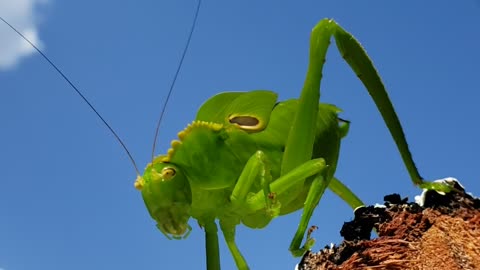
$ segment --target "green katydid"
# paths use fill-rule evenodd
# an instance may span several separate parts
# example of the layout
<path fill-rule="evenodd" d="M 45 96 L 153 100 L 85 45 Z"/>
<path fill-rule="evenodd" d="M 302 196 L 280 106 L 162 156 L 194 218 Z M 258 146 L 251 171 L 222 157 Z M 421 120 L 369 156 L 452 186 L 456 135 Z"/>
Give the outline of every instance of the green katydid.
<path fill-rule="evenodd" d="M 218 220 L 226 242 L 239 269 L 249 269 L 235 242 L 235 227 L 241 223 L 252 228 L 263 228 L 274 218 L 303 208 L 301 219 L 289 249 L 294 256 L 300 256 L 315 243 L 308 233 L 305 243 L 301 246 L 311 216 L 327 186 L 353 208 L 363 204 L 344 184 L 334 177 L 338 157 L 341 138 L 347 135 L 349 124 L 338 117 L 339 109 L 333 105 L 319 103 L 322 71 L 331 37 L 335 38 L 337 46 L 343 57 L 364 84 L 380 112 L 399 150 L 413 183 L 419 187 L 446 192 L 450 191 L 450 185 L 423 181 L 414 163 L 401 126 L 384 86 L 371 61 L 359 43 L 333 20 L 325 19 L 317 24 L 311 34 L 309 65 L 304 87 L 298 100 L 290 100 L 277 103 L 277 96 L 273 91 L 230 92 L 218 94 L 207 101 L 200 108 L 194 121 L 178 134 L 179 140 L 174 140 L 167 154 L 156 157 L 146 168 L 143 176 L 138 176 L 134 186 L 140 190 L 148 210 L 161 232 L 168 237 L 183 238 L 191 230 L 188 221 L 191 216 L 205 229 L 206 242 L 207 270 L 220 269 L 216 219 Z"/>
<path fill-rule="evenodd" d="M 291 100 L 278 103 L 276 94 L 271 91 L 260 90 L 243 93 L 238 92 L 224 93 L 212 97 L 199 109 L 196 120 L 179 134 L 180 141 L 173 141 L 171 150 L 165 155 L 157 157 L 147 167 L 143 176 L 137 178 L 135 186 L 141 190 L 148 210 L 157 223 L 158 228 L 168 237 L 181 238 L 187 235 L 190 230 L 188 223 L 190 217 L 196 219 L 205 230 L 206 236 L 207 268 L 211 270 L 220 268 L 216 219 L 218 219 L 227 244 L 239 269 L 249 268 L 235 243 L 235 227 L 241 223 L 253 228 L 263 228 L 274 218 L 303 208 L 303 215 L 290 247 L 291 252 L 298 257 L 315 243 L 308 233 L 305 243 L 301 246 L 310 218 L 324 191 L 328 187 L 354 208 L 363 204 L 344 184 L 334 177 L 341 139 L 348 133 L 349 124 L 338 117 L 339 109 L 332 105 L 319 103 L 321 78 L 325 55 L 332 35 L 335 39 L 337 46 L 347 62 L 365 85 L 380 111 L 395 141 L 414 184 L 424 188 L 448 192 L 450 187 L 443 184 L 423 182 L 414 164 L 399 121 L 379 76 L 365 52 L 357 41 L 333 21 L 325 19 L 314 28 L 311 38 L 310 62 L 304 87 L 298 100 Z"/>

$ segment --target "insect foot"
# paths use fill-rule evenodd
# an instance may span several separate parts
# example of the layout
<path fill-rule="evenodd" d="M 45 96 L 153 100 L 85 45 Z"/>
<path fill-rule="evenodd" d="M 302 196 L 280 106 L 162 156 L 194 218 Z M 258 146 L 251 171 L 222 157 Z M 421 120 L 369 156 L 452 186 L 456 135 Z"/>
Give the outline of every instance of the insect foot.
<path fill-rule="evenodd" d="M 423 206 L 424 202 L 424 198 L 425 194 L 429 191 L 436 191 L 439 195 L 444 195 L 451 192 L 456 192 L 458 193 L 464 191 L 463 187 L 456 178 L 450 177 L 445 177 L 447 178 L 440 179 L 430 182 L 424 182 L 418 186 L 424 190 L 422 194 L 418 196 L 416 196 L 415 200 L 419 205 Z"/>
<path fill-rule="evenodd" d="M 445 195 L 451 192 L 461 193 L 466 192 L 464 188 L 456 178 L 450 177 L 440 179 L 430 182 L 426 182 L 420 186 L 423 190 L 422 194 L 415 196 L 415 202 L 423 207 L 428 206 L 428 201 L 426 204 L 426 199 L 428 195 L 433 191 L 440 195 Z"/>
<path fill-rule="evenodd" d="M 279 216 L 280 214 L 281 207 L 281 203 L 277 200 L 277 197 L 275 192 L 270 192 L 267 197 L 267 199 L 269 202 L 266 209 L 266 212 L 268 216 L 273 218 Z"/>

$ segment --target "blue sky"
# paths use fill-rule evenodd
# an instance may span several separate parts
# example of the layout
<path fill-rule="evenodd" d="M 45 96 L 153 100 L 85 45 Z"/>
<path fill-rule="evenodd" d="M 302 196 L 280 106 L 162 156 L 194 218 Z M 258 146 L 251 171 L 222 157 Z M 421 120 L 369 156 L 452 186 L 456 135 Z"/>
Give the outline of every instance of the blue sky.
<path fill-rule="evenodd" d="M 164 121 L 156 154 L 163 153 L 179 131 L 193 119 L 197 108 L 209 97 L 220 91 L 266 89 L 276 90 L 282 99 L 297 97 L 302 86 L 307 64 L 309 33 L 316 22 L 325 17 L 334 18 L 361 41 L 379 70 L 402 122 L 417 165 L 426 180 L 456 176 L 471 193 L 480 194 L 478 166 L 480 149 L 478 120 L 480 43 L 480 4 L 478 0 L 456 1 L 331 1 L 205 1 L 193 39 Z M 203 232 L 192 219 L 193 231 L 188 239 L 180 241 L 167 240 L 155 227 L 144 206 L 140 195 L 133 187 L 135 172 L 119 145 L 86 106 L 60 78 L 37 54 L 30 54 L 18 37 L 0 23 L 0 124 L 0 160 L 2 176 L 0 183 L 0 270 L 49 269 L 169 269 L 203 269 L 205 260 Z M 191 0 L 161 1 L 50 1 L 4 0 L 0 4 L 0 15 L 29 33 L 84 92 L 125 141 L 141 168 L 149 161 L 155 122 L 184 45 L 196 3 Z M 351 131 L 343 143 L 337 175 L 368 204 L 381 203 L 384 195 L 395 192 L 411 198 L 420 192 L 411 183 L 393 142 L 373 103 L 355 76 L 333 48 L 329 53 L 322 83 L 322 101 L 336 104 L 345 110 L 341 117 L 352 120 Z M 299 212 L 275 220 L 264 230 L 253 230 L 240 226 L 237 232 L 238 244 L 253 269 L 292 269 L 299 259 L 290 257 L 288 246 L 299 219 Z M 352 211 L 339 199 L 327 192 L 310 222 L 320 227 L 313 235 L 318 240 L 314 250 L 341 239 L 338 232 L 342 223 L 352 218 Z M 234 264 L 221 238 L 221 256 L 224 269 L 234 269 Z"/>

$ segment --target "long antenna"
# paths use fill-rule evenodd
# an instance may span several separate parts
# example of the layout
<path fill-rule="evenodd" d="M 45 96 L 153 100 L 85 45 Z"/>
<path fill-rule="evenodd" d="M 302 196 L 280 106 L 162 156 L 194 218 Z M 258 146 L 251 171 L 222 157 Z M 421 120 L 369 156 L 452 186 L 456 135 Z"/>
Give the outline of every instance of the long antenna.
<path fill-rule="evenodd" d="M 160 113 L 156 127 L 154 136 L 152 149 L 151 160 L 153 161 L 155 153 L 156 145 L 161 124 L 166 108 L 174 87 L 176 81 L 183 63 L 185 57 L 189 47 L 196 24 L 199 12 L 201 5 L 201 0 L 198 0 L 198 2 L 196 10 L 193 21 L 187 41 L 180 60 L 179 64 L 175 73 L 171 84 L 166 98 L 163 103 L 162 109 Z"/>
<path fill-rule="evenodd" d="M 33 43 L 19 31 L 13 26 L 0 16 L 0 20 L 4 22 L 7 25 L 35 49 L 62 77 L 83 100 L 109 130 L 120 144 L 125 151 L 128 157 L 133 165 L 137 175 L 141 175 L 134 159 L 124 143 L 115 131 L 95 108 L 92 104 L 82 93 L 58 67 Z"/>

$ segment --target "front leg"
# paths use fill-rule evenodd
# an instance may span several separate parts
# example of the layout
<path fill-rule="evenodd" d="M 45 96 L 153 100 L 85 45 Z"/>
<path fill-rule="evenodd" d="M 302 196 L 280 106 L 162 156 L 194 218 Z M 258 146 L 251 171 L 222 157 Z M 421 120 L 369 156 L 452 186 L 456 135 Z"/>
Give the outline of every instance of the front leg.
<path fill-rule="evenodd" d="M 231 225 L 224 222 L 220 221 L 220 226 L 224 236 L 225 240 L 230 251 L 235 261 L 236 265 L 239 270 L 248 270 L 249 268 L 247 263 L 243 256 L 239 250 L 235 242 L 235 225 Z"/>
<path fill-rule="evenodd" d="M 220 270 L 220 261 L 219 248 L 217 230 L 218 232 L 217 226 L 214 219 L 209 219 L 203 226 L 205 230 L 206 249 L 207 267 L 208 270 Z"/>
<path fill-rule="evenodd" d="M 300 248 L 301 243 L 309 222 L 314 210 L 331 180 L 326 177 L 328 173 L 327 166 L 324 159 L 319 158 L 308 161 L 295 168 L 285 175 L 274 181 L 270 186 L 272 192 L 278 195 L 290 192 L 294 189 L 298 188 L 298 185 L 306 179 L 312 176 L 316 176 L 310 186 L 308 194 L 305 201 L 302 217 L 290 246 L 290 250 L 294 256 L 300 256 L 314 244 L 314 240 L 308 236 L 305 245 Z M 264 207 L 265 196 L 263 192 L 258 192 L 248 201 L 249 207 L 252 211 L 257 211 Z"/>
<path fill-rule="evenodd" d="M 270 189 L 270 183 L 272 182 L 272 178 L 266 155 L 263 151 L 258 150 L 247 162 L 234 188 L 230 197 L 230 200 L 234 208 L 242 208 L 247 202 L 248 195 L 258 191 L 258 187 L 254 189 L 254 184 L 260 183 L 260 188 L 264 197 L 264 202 L 266 207 L 268 219 L 270 220 L 278 215 L 280 210 L 280 205 L 274 198 Z"/>
<path fill-rule="evenodd" d="M 294 237 L 290 246 L 290 250 L 294 256 L 300 256 L 314 244 L 314 240 L 307 235 L 306 243 L 300 249 L 300 245 L 308 225 L 310 219 L 316 206 L 321 198 L 326 188 L 332 184 L 332 190 L 345 200 L 351 207 L 355 208 L 363 204 L 355 195 L 352 191 L 337 179 L 333 178 L 329 179 L 325 176 L 329 174 L 328 166 L 323 158 L 318 158 L 307 161 L 295 168 L 285 175 L 280 177 L 270 184 L 271 192 L 278 196 L 292 191 L 292 189 L 298 188 L 298 184 L 312 176 L 316 176 L 309 187 L 309 191 L 304 204 L 302 217 Z M 247 202 L 248 209 L 252 212 L 259 211 L 265 207 L 265 193 L 259 190 L 255 195 L 251 196 Z"/>
<path fill-rule="evenodd" d="M 280 205 L 275 203 L 271 198 L 270 183 L 272 179 L 266 156 L 262 151 L 257 151 L 247 162 L 230 196 L 230 201 L 233 213 L 240 212 L 249 211 L 246 207 L 249 195 L 261 189 L 260 193 L 263 195 L 262 208 L 266 208 L 265 214 L 256 215 L 253 210 L 253 218 L 244 217 L 242 221 L 252 227 L 261 227 L 268 223 L 273 217 L 277 216 L 280 210 Z M 234 259 L 238 269 L 249 269 L 248 265 L 238 248 L 235 242 L 235 226 L 240 222 L 227 216 L 220 219 L 220 226 L 226 242 L 231 254 Z"/>
<path fill-rule="evenodd" d="M 327 167 L 323 159 L 317 159 L 311 160 L 292 170 L 291 172 L 271 183 L 271 177 L 266 155 L 261 151 L 257 151 L 248 161 L 243 170 L 231 194 L 230 199 L 233 209 L 243 212 L 252 213 L 252 219 L 248 219 L 248 214 L 242 221 L 250 227 L 263 227 L 280 212 L 280 203 L 275 201 L 273 194 L 280 194 L 290 191 L 307 178 L 313 175 L 322 175 Z M 314 180 L 307 199 L 307 204 L 311 206 L 305 207 L 305 214 L 302 218 L 301 225 L 298 230 L 295 239 L 299 238 L 301 243 L 302 238 L 314 208 L 328 184 L 320 177 L 318 181 Z M 235 242 L 235 228 L 236 222 L 231 222 L 226 218 L 220 218 L 220 225 L 228 247 L 239 269 L 248 269 L 248 265 L 239 250 Z M 312 239 L 308 244 L 314 244 Z M 309 248 L 312 245 L 306 245 L 305 248 Z"/>

